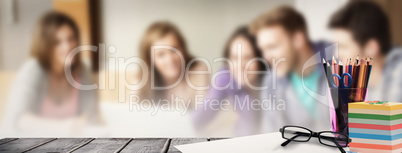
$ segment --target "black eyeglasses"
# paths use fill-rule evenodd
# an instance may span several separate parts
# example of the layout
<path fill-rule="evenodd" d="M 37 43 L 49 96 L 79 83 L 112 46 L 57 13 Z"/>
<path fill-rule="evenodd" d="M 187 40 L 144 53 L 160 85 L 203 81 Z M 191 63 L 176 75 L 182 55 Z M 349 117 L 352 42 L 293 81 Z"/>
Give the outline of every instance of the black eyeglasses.
<path fill-rule="evenodd" d="M 309 141 L 311 137 L 316 137 L 318 138 L 320 143 L 327 146 L 333 147 L 337 147 L 342 153 L 346 153 L 343 147 L 347 147 L 351 140 L 347 135 L 340 133 L 330 131 L 314 132 L 306 128 L 298 126 L 285 126 L 278 130 L 282 133 L 282 137 L 287 140 L 280 145 L 284 147 L 292 141 L 301 142 L 305 142 Z"/>

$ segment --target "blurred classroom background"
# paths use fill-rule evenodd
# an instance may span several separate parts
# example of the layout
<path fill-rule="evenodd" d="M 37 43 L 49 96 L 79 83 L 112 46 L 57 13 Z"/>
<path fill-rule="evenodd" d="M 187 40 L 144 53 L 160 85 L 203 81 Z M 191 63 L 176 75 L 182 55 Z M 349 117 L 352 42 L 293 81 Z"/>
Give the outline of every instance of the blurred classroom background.
<path fill-rule="evenodd" d="M 326 25 L 332 13 L 348 1 L 347 0 L 331 1 L 309 0 L 277 0 L 273 1 L 259 0 L 243 1 L 221 0 L 217 1 L 155 0 L 151 1 L 99 0 L 0 0 L 0 122 L 6 107 L 6 100 L 13 80 L 20 67 L 29 57 L 30 46 L 32 39 L 32 33 L 38 19 L 46 12 L 53 10 L 63 12 L 72 17 L 78 25 L 81 33 L 81 45 L 97 45 L 103 42 L 108 49 L 111 45 L 117 50 L 109 57 L 128 57 L 139 56 L 139 46 L 141 37 L 148 26 L 155 21 L 167 20 L 178 26 L 185 38 L 190 52 L 197 57 L 204 57 L 211 61 L 215 58 L 222 56 L 225 42 L 230 35 L 238 26 L 248 24 L 260 14 L 280 5 L 290 5 L 303 13 L 308 23 L 309 33 L 312 40 L 324 40 L 329 39 L 330 35 Z M 107 90 L 99 90 L 99 101 L 102 115 L 106 125 L 100 128 L 92 127 L 74 136 L 84 136 L 89 135 L 122 137 L 130 135 L 141 137 L 189 137 L 196 136 L 189 117 L 180 115 L 176 113 L 163 112 L 154 116 L 141 112 L 135 113 L 128 111 L 128 103 L 117 103 L 118 90 Z M 402 1 L 396 0 L 375 0 L 388 14 L 391 21 L 394 44 L 402 44 L 402 18 L 398 15 L 402 14 Z M 230 127 L 236 119 L 235 115 L 226 112 L 216 119 L 214 136 L 231 136 Z M 98 53 L 86 52 L 81 60 L 92 68 L 94 78 L 105 69 L 99 69 L 99 64 L 106 62 L 98 58 Z M 213 64 L 213 71 L 217 71 L 219 64 Z M 50 135 L 68 135 L 70 134 L 48 133 Z"/>

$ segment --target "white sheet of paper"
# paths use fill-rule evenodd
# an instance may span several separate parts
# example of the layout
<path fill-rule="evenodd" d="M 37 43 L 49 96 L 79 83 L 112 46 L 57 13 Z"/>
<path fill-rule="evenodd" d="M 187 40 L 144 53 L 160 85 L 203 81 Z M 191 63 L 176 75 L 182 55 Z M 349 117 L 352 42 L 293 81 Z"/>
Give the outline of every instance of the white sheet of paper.
<path fill-rule="evenodd" d="M 281 136 L 280 132 L 273 133 L 257 135 L 242 137 L 213 141 L 182 145 L 174 146 L 179 150 L 184 153 L 224 153 L 228 152 L 233 153 L 243 153 L 247 152 L 252 153 L 269 153 L 273 152 L 277 153 L 288 152 L 315 152 L 336 153 L 340 152 L 338 148 L 330 147 L 320 144 L 317 138 L 312 137 L 309 142 L 291 142 L 285 147 L 280 146 L 285 140 Z M 343 149 L 347 150 L 346 148 Z"/>

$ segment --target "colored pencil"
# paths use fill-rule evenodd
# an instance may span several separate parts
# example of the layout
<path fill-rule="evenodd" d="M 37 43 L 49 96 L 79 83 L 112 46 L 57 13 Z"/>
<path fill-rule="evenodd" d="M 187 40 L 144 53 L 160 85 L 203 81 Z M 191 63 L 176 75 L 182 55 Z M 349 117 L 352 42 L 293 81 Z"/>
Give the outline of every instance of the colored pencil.
<path fill-rule="evenodd" d="M 327 67 L 326 65 L 327 73 L 327 79 L 330 87 L 331 85 L 332 87 L 332 81 L 330 80 L 332 73 L 331 67 L 329 63 L 327 61 Z"/>
<path fill-rule="evenodd" d="M 334 73 L 338 74 L 338 66 L 336 61 L 333 55 L 332 62 L 332 73 L 333 73 L 336 74 Z M 334 80 L 336 86 L 339 86 L 339 82 L 337 78 L 335 77 L 331 78 Z"/>
<path fill-rule="evenodd" d="M 372 66 L 372 64 L 373 58 L 370 58 L 368 64 L 367 71 L 367 75 L 366 73 L 367 77 L 366 84 L 366 89 L 368 86 L 369 80 L 371 72 Z"/>
<path fill-rule="evenodd" d="M 355 70 L 353 78 L 354 78 L 353 87 L 353 88 L 357 88 L 358 87 L 359 77 L 358 78 L 359 75 L 360 65 L 358 65 L 358 60 L 356 60 L 355 67 L 354 68 Z"/>
<path fill-rule="evenodd" d="M 327 65 L 329 65 L 325 60 L 323 57 L 323 66 L 325 74 L 327 79 L 328 85 L 332 85 L 330 83 L 330 79 L 328 78 L 332 78 L 330 76 L 330 72 L 329 74 L 328 72 L 327 68 L 328 70 Z"/>
<path fill-rule="evenodd" d="M 349 59 L 347 59 L 346 62 L 345 69 L 345 73 L 349 73 Z M 345 79 L 345 84 L 348 85 L 349 78 L 347 76 Z"/>
<path fill-rule="evenodd" d="M 353 72 L 353 63 L 350 57 L 349 62 L 348 68 L 349 67 L 348 71 L 349 69 L 348 73 L 353 77 L 352 72 Z M 351 79 L 353 80 L 354 78 Z M 353 84 L 353 81 L 352 82 Z"/>
<path fill-rule="evenodd" d="M 342 76 L 343 72 L 343 65 L 342 60 L 340 60 L 338 66 L 338 75 L 341 76 Z M 338 82 L 338 86 L 340 83 L 341 82 Z"/>
<path fill-rule="evenodd" d="M 359 54 L 356 58 L 356 63 L 359 64 Z"/>
<path fill-rule="evenodd" d="M 366 70 L 366 66 L 367 68 L 365 60 L 362 58 L 360 61 L 360 69 L 358 79 L 358 86 L 356 87 L 361 88 L 365 87 L 364 86 L 365 80 Z"/>
<path fill-rule="evenodd" d="M 349 65 L 348 63 L 349 69 L 348 73 L 351 75 L 352 75 L 353 67 L 353 63 L 351 57 L 349 60 Z"/>

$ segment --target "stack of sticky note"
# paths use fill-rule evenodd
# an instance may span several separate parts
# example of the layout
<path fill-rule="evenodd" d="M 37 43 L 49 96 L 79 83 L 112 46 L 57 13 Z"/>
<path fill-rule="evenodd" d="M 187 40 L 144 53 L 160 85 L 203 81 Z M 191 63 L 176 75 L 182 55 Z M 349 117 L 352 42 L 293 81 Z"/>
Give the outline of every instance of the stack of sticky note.
<path fill-rule="evenodd" d="M 349 133 L 349 137 L 353 140 L 349 145 L 350 151 L 357 152 L 368 152 L 379 153 L 384 152 L 391 153 L 398 152 L 398 153 L 402 152 L 402 103 L 391 102 L 371 101 L 365 102 L 349 103 L 348 111 Z"/>

